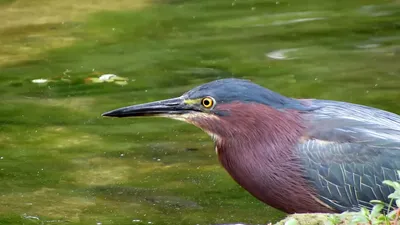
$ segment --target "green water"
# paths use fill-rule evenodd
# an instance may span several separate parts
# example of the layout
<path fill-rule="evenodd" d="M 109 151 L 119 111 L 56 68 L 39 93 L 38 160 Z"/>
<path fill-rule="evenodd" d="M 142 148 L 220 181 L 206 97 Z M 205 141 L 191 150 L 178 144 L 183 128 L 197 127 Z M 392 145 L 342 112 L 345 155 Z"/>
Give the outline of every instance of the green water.
<path fill-rule="evenodd" d="M 81 21 L 14 27 L 0 30 L 0 43 L 17 44 L 27 46 L 40 44 L 42 50 L 48 47 L 39 34 L 66 35 L 77 40 L 67 47 L 46 50 L 40 54 L 21 61 L 4 63 L 0 68 L 0 224 L 83 224 L 87 225 L 130 224 L 210 224 L 243 222 L 251 224 L 274 222 L 284 217 L 284 214 L 259 202 L 234 182 L 218 163 L 212 140 L 198 129 L 184 123 L 160 118 L 148 119 L 119 119 L 101 118 L 101 113 L 121 106 L 177 96 L 199 84 L 219 78 L 232 77 L 246 78 L 285 95 L 302 98 L 316 98 L 340 100 L 369 105 L 400 113 L 400 2 L 378 0 L 302 1 L 220 0 L 216 1 L 196 0 L 158 1 L 143 9 L 126 11 L 107 11 L 91 14 Z M 130 79 L 126 85 L 84 82 L 87 77 L 98 77 L 106 72 Z M 43 84 L 32 83 L 39 78 L 53 80 Z M 13 4 L 8 0 L 1 0 L 0 4 Z"/>

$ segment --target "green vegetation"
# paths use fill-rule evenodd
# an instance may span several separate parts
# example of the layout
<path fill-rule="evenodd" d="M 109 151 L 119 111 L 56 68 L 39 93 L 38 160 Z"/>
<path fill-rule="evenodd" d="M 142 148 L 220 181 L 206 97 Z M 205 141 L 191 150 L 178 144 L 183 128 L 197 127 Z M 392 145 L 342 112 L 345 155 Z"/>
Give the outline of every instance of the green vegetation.
<path fill-rule="evenodd" d="M 216 1 L 196 0 L 144 2 L 127 0 L 105 1 L 16 0 L 0 2 L 0 77 L 0 224 L 120 224 L 207 224 L 240 222 L 255 224 L 279 221 L 284 214 L 261 203 L 237 185 L 219 165 L 211 139 L 199 129 L 180 122 L 163 119 L 118 119 L 100 118 L 101 113 L 117 107 L 179 95 L 198 84 L 214 79 L 232 76 L 246 78 L 289 96 L 307 98 L 335 99 L 361 103 L 397 112 L 400 79 L 399 34 L 400 8 L 397 1 L 358 0 L 354 1 L 300 1 L 222 0 Z M 126 85 L 87 82 L 89 77 L 98 77 L 106 72 L 129 79 Z M 284 60 L 279 59 L 280 49 L 291 49 Z M 52 82 L 32 83 L 34 79 L 46 79 Z"/>
<path fill-rule="evenodd" d="M 363 207 L 360 212 L 352 216 L 349 224 L 354 225 L 358 224 L 383 225 L 397 225 L 400 221 L 400 183 L 393 181 L 387 181 L 382 182 L 385 184 L 393 188 L 394 192 L 388 196 L 391 200 L 390 205 L 379 201 L 371 201 L 375 204 L 371 211 Z M 388 211 L 382 212 L 386 205 Z M 400 171 L 398 171 L 398 172 L 400 176 Z M 345 214 L 341 215 L 345 217 Z M 335 223 L 338 224 L 340 223 Z"/>
<path fill-rule="evenodd" d="M 388 196 L 391 200 L 389 204 L 380 201 L 374 200 L 370 202 L 374 204 L 373 209 L 369 210 L 364 207 L 358 212 L 346 212 L 339 214 L 297 214 L 288 216 L 287 218 L 277 223 L 276 225 L 301 225 L 306 224 L 319 225 L 319 224 L 328 225 L 396 225 L 400 223 L 400 182 L 386 180 L 382 183 L 393 188 L 393 193 Z M 400 175 L 400 171 L 398 171 L 399 177 Z"/>

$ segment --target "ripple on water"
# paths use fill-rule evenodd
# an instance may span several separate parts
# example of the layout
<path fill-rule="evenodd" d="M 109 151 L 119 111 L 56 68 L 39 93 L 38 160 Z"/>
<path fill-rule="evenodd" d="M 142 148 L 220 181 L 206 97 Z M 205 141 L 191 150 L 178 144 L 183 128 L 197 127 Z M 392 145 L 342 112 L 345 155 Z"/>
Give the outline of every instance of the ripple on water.
<path fill-rule="evenodd" d="M 388 10 L 389 5 L 364 5 L 359 8 L 359 12 L 373 17 L 388 16 L 393 14 L 395 12 Z"/>
<path fill-rule="evenodd" d="M 238 223 L 230 223 L 226 224 L 227 223 L 223 224 L 213 224 L 216 225 L 248 225 L 250 224 Z"/>
<path fill-rule="evenodd" d="M 144 198 L 147 201 L 154 204 L 166 207 L 181 208 L 196 208 L 201 209 L 202 207 L 196 203 L 196 202 L 184 199 L 180 197 L 174 196 L 148 196 Z"/>
<path fill-rule="evenodd" d="M 302 18 L 290 20 L 281 20 L 272 22 L 272 25 L 283 25 L 299 23 L 314 21 L 320 20 L 324 20 L 326 18 L 319 17 L 315 17 L 317 18 Z"/>
<path fill-rule="evenodd" d="M 181 74 L 190 74 L 205 78 L 218 76 L 221 77 L 227 77 L 232 76 L 232 73 L 222 70 L 214 68 L 204 67 L 193 67 L 184 70 L 180 70 L 176 71 L 176 73 Z"/>
<path fill-rule="evenodd" d="M 357 45 L 357 48 L 363 49 L 367 49 L 376 48 L 380 46 L 380 44 L 374 44 L 370 43 L 372 44 L 363 44 Z"/>

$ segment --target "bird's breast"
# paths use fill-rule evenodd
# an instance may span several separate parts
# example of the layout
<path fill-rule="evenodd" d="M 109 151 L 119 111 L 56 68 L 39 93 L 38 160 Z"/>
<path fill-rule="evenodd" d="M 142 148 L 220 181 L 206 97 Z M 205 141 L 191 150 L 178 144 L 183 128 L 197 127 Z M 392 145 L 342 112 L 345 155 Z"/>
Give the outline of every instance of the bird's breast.
<path fill-rule="evenodd" d="M 262 145 L 243 146 L 243 144 L 239 144 L 232 141 L 231 143 L 223 142 L 217 142 L 216 149 L 220 163 L 237 183 L 254 196 L 265 203 L 273 207 L 284 211 L 288 213 L 315 212 L 332 212 L 332 210 L 327 208 L 316 198 L 314 193 L 303 177 L 298 160 L 295 155 L 291 155 L 289 151 L 282 155 L 272 153 L 275 151 L 287 151 L 290 149 L 272 149 Z"/>

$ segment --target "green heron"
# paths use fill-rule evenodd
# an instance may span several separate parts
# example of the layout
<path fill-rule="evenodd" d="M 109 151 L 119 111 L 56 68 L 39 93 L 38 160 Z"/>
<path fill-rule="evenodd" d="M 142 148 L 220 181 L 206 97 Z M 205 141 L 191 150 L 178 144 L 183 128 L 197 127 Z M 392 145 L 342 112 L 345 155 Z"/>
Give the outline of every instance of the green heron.
<path fill-rule="evenodd" d="M 246 80 L 229 78 L 213 81 L 199 86 L 176 98 L 125 107 L 104 113 L 103 116 L 116 117 L 159 116 L 185 121 L 202 129 L 212 137 L 215 143 L 215 148 L 220 162 L 234 180 L 255 197 L 264 203 L 288 213 L 309 213 L 318 212 L 325 213 L 351 211 L 358 211 L 361 207 L 372 208 L 371 200 L 380 200 L 389 204 L 388 195 L 394 190 L 381 183 L 385 180 L 400 181 L 397 172 L 400 168 L 400 116 L 380 109 L 344 102 L 325 100 L 289 98 Z"/>

